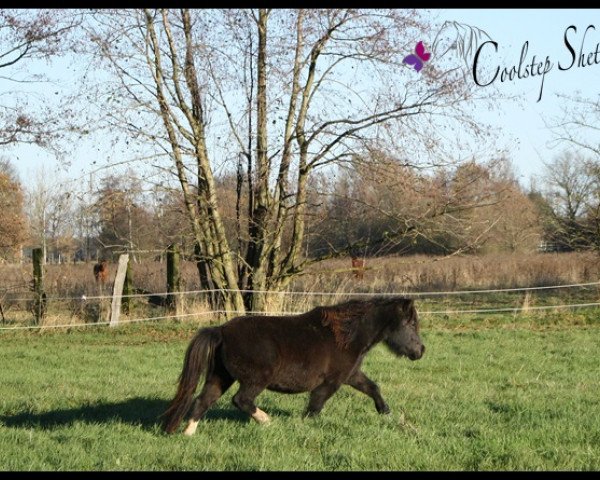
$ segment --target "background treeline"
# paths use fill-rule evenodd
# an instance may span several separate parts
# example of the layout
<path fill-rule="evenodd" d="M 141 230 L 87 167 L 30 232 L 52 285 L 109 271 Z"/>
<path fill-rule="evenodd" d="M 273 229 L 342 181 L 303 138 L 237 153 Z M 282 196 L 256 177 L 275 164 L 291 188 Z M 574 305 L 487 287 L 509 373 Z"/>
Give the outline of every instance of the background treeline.
<path fill-rule="evenodd" d="M 567 152 L 547 163 L 544 175 L 524 187 L 517 179 L 509 161 L 502 159 L 483 163 L 474 160 L 452 167 L 423 171 L 400 159 L 378 152 L 370 152 L 328 171 L 311 176 L 306 217 L 307 232 L 303 254 L 310 258 L 325 258 L 346 255 L 375 257 L 390 254 L 449 254 L 458 251 L 466 253 L 596 250 L 600 245 L 600 167 L 597 161 Z M 12 164 L 5 157 L 0 164 L 0 255 L 3 261 L 14 262 L 27 257 L 30 248 L 41 245 L 45 248 L 48 262 L 90 261 L 102 257 L 111 259 L 123 251 L 133 252 L 134 259 L 159 258 L 169 243 L 180 244 L 184 256 L 193 257 L 194 243 L 181 192 L 144 178 L 136 171 L 90 176 L 83 183 L 83 194 L 70 191 L 57 179 L 43 171 L 26 183 L 19 179 Z M 228 240 L 233 246 L 247 241 L 247 210 L 244 189 L 235 173 L 226 172 L 217 177 Z"/>

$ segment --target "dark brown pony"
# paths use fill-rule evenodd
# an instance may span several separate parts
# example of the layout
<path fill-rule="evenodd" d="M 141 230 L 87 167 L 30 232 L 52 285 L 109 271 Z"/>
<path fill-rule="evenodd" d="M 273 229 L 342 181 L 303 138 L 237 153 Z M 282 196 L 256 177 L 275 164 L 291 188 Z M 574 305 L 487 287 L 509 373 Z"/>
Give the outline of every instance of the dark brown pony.
<path fill-rule="evenodd" d="M 108 262 L 105 260 L 101 260 L 100 262 L 94 265 L 93 270 L 95 279 L 97 284 L 104 286 L 108 280 L 108 274 L 109 276 L 108 267 Z"/>
<path fill-rule="evenodd" d="M 187 349 L 176 395 L 164 415 L 163 428 L 168 433 L 173 433 L 192 406 L 190 420 L 184 434 L 191 435 L 195 432 L 198 422 L 213 403 L 237 380 L 240 385 L 232 400 L 235 406 L 260 423 L 266 423 L 270 420 L 267 414 L 255 405 L 255 398 L 265 389 L 286 393 L 311 392 L 306 415 L 317 415 L 328 399 L 345 383 L 371 397 L 379 413 L 389 413 L 389 408 L 381 395 L 378 386 L 361 371 L 361 364 L 366 354 L 373 346 L 382 341 L 398 356 L 406 356 L 412 360 L 420 359 L 425 349 L 418 332 L 418 316 L 412 299 L 398 298 L 380 298 L 367 300 L 354 300 L 334 306 L 316 308 L 306 313 L 292 316 L 251 316 L 237 317 L 218 327 L 201 328 L 191 341 Z M 205 383 L 199 395 L 191 405 L 201 374 L 205 374 Z"/>

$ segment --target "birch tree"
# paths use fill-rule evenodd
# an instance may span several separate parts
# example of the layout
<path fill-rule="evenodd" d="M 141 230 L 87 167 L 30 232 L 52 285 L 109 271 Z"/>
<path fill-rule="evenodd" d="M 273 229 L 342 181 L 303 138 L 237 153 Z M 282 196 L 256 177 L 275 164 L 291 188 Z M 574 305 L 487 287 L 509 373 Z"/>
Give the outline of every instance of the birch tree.
<path fill-rule="evenodd" d="M 87 26 L 100 66 L 112 75 L 95 92 L 104 127 L 123 132 L 123 139 L 139 146 L 137 152 L 152 150 L 152 160 L 145 163 L 174 175 L 183 194 L 188 219 L 193 231 L 201 287 L 218 291 L 220 304 L 229 310 L 264 310 L 267 298 L 263 292 L 282 290 L 317 257 L 308 258 L 301 253 L 306 242 L 306 218 L 310 214 L 309 189 L 312 180 L 327 175 L 368 148 L 404 150 L 407 167 L 425 169 L 450 163 L 449 149 L 465 145 L 454 133 L 458 127 L 466 136 L 481 133 L 480 128 L 464 111 L 474 92 L 463 71 L 432 60 L 419 73 L 403 62 L 404 57 L 414 52 L 416 43 L 433 37 L 432 26 L 419 12 L 395 10 L 164 10 L 102 11 Z M 235 248 L 227 238 L 217 174 L 235 172 L 237 180 L 236 218 L 238 237 Z M 401 239 L 416 227 L 406 220 L 397 231 L 386 232 L 387 239 Z"/>

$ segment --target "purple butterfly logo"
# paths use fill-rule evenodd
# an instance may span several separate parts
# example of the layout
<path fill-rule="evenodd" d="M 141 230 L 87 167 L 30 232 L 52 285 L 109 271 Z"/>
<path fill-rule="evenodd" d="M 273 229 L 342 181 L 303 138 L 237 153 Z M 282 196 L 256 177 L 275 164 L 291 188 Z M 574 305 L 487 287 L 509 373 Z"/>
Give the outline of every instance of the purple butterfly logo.
<path fill-rule="evenodd" d="M 425 48 L 422 41 L 419 41 L 415 48 L 415 54 L 411 54 L 407 56 L 403 59 L 403 62 L 409 65 L 413 65 L 415 70 L 418 72 L 423 68 L 423 64 L 430 59 L 432 53 L 425 52 Z"/>

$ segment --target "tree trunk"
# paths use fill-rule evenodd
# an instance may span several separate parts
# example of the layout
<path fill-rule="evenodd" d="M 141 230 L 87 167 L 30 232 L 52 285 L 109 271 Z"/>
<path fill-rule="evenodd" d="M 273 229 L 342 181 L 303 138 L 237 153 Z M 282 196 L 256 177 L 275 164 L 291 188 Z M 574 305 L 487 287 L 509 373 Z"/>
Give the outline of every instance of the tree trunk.
<path fill-rule="evenodd" d="M 267 272 L 266 267 L 268 226 L 269 222 L 269 161 L 267 153 L 268 138 L 267 137 L 267 30 L 268 12 L 262 8 L 259 12 L 258 26 L 257 95 L 257 115 L 256 158 L 258 169 L 255 181 L 254 196 L 255 201 L 249 224 L 249 243 L 246 261 L 249 266 L 248 290 L 252 290 L 252 294 L 245 295 L 245 307 L 254 311 L 262 311 L 265 307 L 266 297 L 263 292 L 267 289 Z"/>

